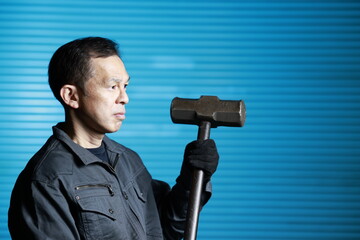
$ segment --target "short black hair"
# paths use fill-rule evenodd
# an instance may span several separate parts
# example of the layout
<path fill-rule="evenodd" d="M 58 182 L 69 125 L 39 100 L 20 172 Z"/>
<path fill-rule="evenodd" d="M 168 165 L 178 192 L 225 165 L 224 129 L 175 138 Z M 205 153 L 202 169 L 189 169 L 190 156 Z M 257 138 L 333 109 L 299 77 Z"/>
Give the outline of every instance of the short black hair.
<path fill-rule="evenodd" d="M 65 44 L 56 50 L 50 61 L 48 69 L 48 81 L 51 89 L 55 97 L 64 105 L 63 101 L 60 95 L 60 89 L 67 84 L 71 84 L 79 87 L 84 91 L 85 82 L 91 77 L 91 66 L 90 62 L 91 58 L 108 57 L 116 55 L 120 57 L 120 54 L 117 43 L 109 39 L 100 37 L 87 37 L 74 40 Z"/>

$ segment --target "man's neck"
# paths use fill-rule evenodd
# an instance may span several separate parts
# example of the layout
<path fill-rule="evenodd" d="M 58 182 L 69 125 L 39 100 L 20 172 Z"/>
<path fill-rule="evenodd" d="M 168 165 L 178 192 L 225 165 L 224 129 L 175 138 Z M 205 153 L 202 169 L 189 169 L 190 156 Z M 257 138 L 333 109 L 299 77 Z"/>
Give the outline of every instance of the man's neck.
<path fill-rule="evenodd" d="M 85 148 L 95 148 L 100 147 L 104 136 L 104 134 L 99 134 L 93 133 L 90 131 L 86 129 L 81 125 L 79 124 L 75 124 L 72 122 L 65 122 L 63 131 L 64 130 L 71 139 L 77 144 Z"/>

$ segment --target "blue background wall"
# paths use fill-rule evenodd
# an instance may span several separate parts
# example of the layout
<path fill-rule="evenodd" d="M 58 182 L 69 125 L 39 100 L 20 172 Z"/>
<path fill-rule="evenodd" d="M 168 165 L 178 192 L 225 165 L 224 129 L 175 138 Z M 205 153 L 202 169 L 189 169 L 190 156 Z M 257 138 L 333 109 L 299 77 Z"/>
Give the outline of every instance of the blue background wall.
<path fill-rule="evenodd" d="M 212 130 L 212 137 L 216 140 L 221 157 L 220 165 L 213 179 L 214 195 L 201 214 L 198 239 L 255 239 L 259 240 L 284 239 L 360 239 L 360 1 L 240 1 L 220 0 L 164 1 L 73 0 L 51 1 L 0 0 L 0 239 L 10 239 L 6 224 L 10 193 L 17 176 L 28 160 L 42 145 L 51 133 L 51 126 L 63 120 L 63 111 L 52 95 L 47 84 L 47 65 L 52 54 L 60 45 L 79 37 L 98 35 L 111 38 L 119 42 L 123 58 L 132 79 L 129 89 L 130 100 L 127 117 L 122 129 L 111 137 L 132 148 L 140 154 L 154 177 L 173 184 L 180 168 L 184 146 L 196 137 L 196 126 L 173 125 L 169 116 L 170 101 L 175 97 L 197 98 L 201 95 L 216 95 L 223 99 L 244 100 L 247 106 L 247 121 L 244 128 L 220 128 Z"/>

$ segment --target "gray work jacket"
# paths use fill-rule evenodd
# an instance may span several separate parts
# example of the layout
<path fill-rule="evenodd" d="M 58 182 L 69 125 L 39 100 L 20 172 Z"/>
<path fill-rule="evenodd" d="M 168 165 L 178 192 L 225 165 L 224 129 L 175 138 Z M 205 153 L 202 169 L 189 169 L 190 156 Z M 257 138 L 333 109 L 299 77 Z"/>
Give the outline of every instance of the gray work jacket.
<path fill-rule="evenodd" d="M 184 232 L 186 213 L 189 191 L 178 183 L 171 190 L 167 184 L 153 180 L 139 156 L 133 151 L 113 141 L 105 136 L 103 140 L 110 160 L 111 165 L 103 162 L 87 150 L 73 142 L 59 127 L 55 126 L 53 130 L 53 134 L 46 143 L 33 157 L 19 176 L 13 191 L 9 210 L 8 223 L 10 232 L 13 239 L 57 239 L 61 240 L 82 239 L 107 240 L 138 239 L 181 239 Z M 211 194 L 204 194 L 204 205 Z"/>

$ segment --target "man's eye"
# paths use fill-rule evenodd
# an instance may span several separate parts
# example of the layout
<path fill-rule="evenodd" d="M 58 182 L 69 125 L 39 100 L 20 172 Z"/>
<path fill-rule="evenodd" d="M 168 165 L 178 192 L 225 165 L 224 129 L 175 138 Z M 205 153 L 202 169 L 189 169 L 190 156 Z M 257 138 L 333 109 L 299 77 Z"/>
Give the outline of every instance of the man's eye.
<path fill-rule="evenodd" d="M 117 89 L 118 86 L 116 85 L 114 85 L 110 88 L 114 90 Z"/>
<path fill-rule="evenodd" d="M 128 86 L 126 83 L 124 86 L 124 88 L 125 90 Z"/>

